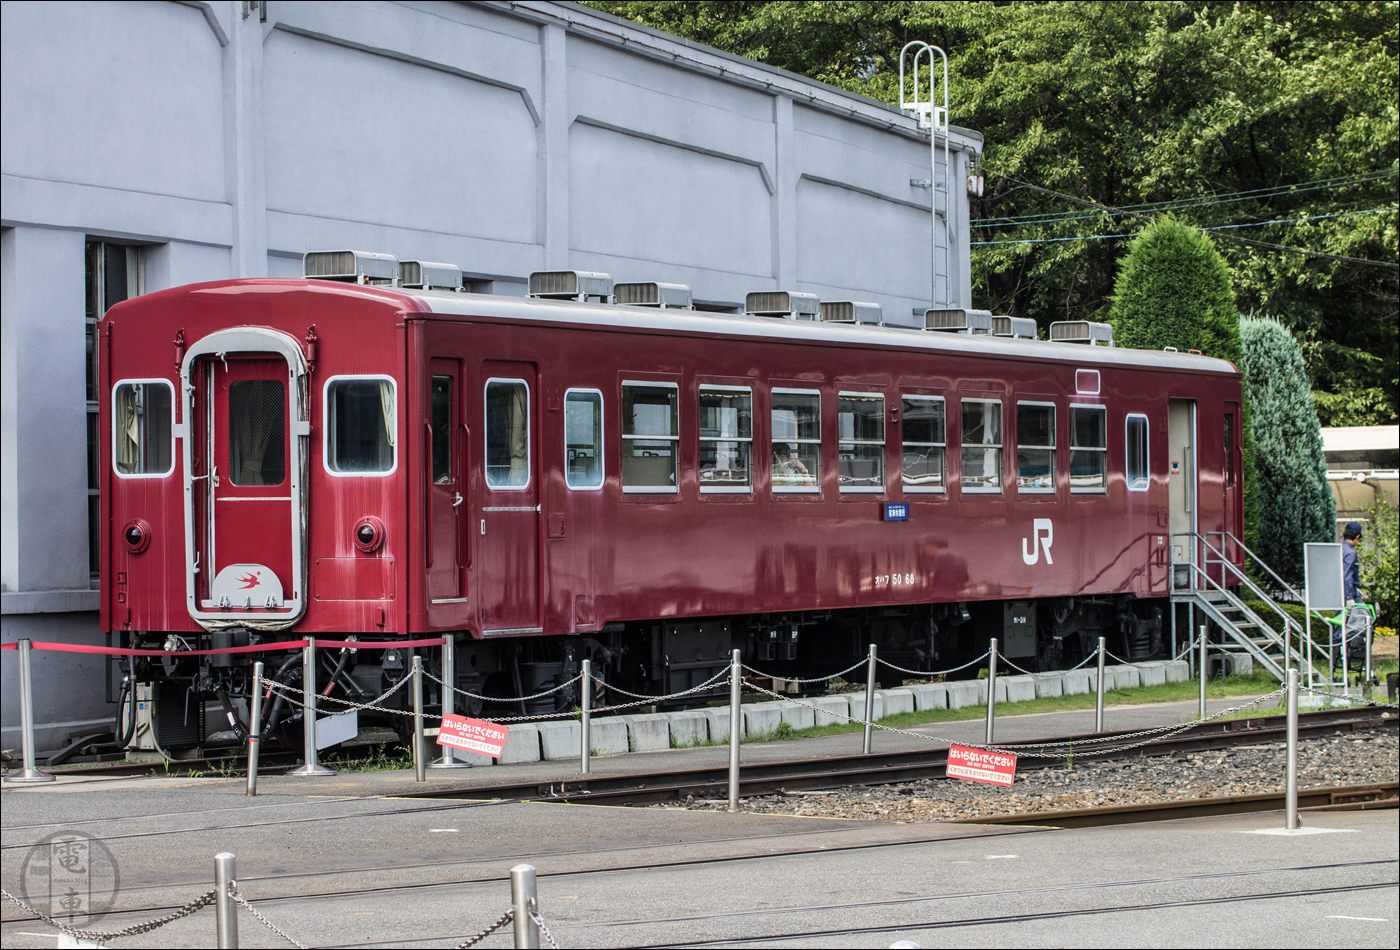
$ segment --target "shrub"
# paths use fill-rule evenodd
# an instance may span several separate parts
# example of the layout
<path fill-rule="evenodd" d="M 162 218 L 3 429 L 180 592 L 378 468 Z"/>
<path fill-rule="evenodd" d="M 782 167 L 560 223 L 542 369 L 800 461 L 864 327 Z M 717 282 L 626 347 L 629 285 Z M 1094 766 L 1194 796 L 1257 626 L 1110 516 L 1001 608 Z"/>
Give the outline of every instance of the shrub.
<path fill-rule="evenodd" d="M 1397 596 L 1400 585 L 1400 510 L 1379 500 L 1367 513 L 1365 536 L 1358 548 L 1364 599 L 1377 608 L 1377 626 L 1396 627 L 1398 616 Z"/>

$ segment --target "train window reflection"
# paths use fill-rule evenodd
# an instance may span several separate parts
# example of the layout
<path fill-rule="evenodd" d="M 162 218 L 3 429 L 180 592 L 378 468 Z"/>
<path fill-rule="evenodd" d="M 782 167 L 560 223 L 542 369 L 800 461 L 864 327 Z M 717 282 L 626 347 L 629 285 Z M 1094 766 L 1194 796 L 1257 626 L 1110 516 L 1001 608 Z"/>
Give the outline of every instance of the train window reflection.
<path fill-rule="evenodd" d="M 603 481 L 603 467 L 602 394 L 596 391 L 569 390 L 565 397 L 565 431 L 566 483 L 571 490 L 592 490 L 601 488 Z"/>
<path fill-rule="evenodd" d="M 751 488 L 751 452 L 752 430 L 751 391 L 747 387 L 701 386 L 698 395 L 699 422 L 698 467 L 701 493 L 749 492 Z"/>
<path fill-rule="evenodd" d="M 1148 419 L 1145 415 L 1133 414 L 1126 418 L 1126 480 L 1128 491 L 1145 492 L 1149 489 L 1148 428 Z"/>
<path fill-rule="evenodd" d="M 1106 408 L 1101 406 L 1080 406 L 1070 406 L 1071 441 L 1070 462 L 1071 492 L 1092 493 L 1106 491 L 1106 462 L 1107 456 L 1106 433 Z"/>
<path fill-rule="evenodd" d="M 432 471 L 434 484 L 449 484 L 452 480 L 451 439 L 452 403 L 452 376 L 434 375 L 431 386 Z"/>
<path fill-rule="evenodd" d="M 494 490 L 523 490 L 528 486 L 530 478 L 530 436 L 528 384 L 524 380 L 506 379 L 489 379 L 486 385 L 486 478 L 488 487 Z"/>
<path fill-rule="evenodd" d="M 902 477 L 904 492 L 933 493 L 945 491 L 945 401 L 940 397 L 905 395 L 902 399 L 903 452 Z"/>
<path fill-rule="evenodd" d="M 284 384 L 279 380 L 237 380 L 229 385 L 227 417 L 229 477 L 234 485 L 251 487 L 280 485 L 284 481 L 286 448 L 285 423 L 287 408 Z"/>
<path fill-rule="evenodd" d="M 382 475 L 393 471 L 395 464 L 395 441 L 397 432 L 396 389 L 393 381 L 386 378 L 336 377 L 328 381 L 326 392 L 326 463 L 330 472 L 339 475 Z M 264 484 L 280 484 L 280 479 Z M 276 384 L 280 395 L 281 382 Z"/>
<path fill-rule="evenodd" d="M 772 483 L 774 493 L 820 493 L 821 434 L 820 429 L 820 394 L 816 391 L 805 390 L 773 389 L 771 417 L 773 462 Z"/>
<path fill-rule="evenodd" d="M 1018 493 L 1054 493 L 1056 486 L 1055 447 L 1056 443 L 1055 420 L 1055 408 L 1053 404 L 1018 402 L 1016 423 L 1017 485 Z"/>
<path fill-rule="evenodd" d="M 144 477 L 159 477 L 168 475 L 173 469 L 172 432 L 173 410 L 173 390 L 169 382 L 161 380 L 119 382 L 114 389 L 113 410 L 113 460 L 116 471 L 121 476 Z M 90 483 L 97 481 L 90 476 Z"/>
<path fill-rule="evenodd" d="M 963 399 L 961 403 L 962 421 L 961 488 L 964 493 L 1001 492 L 1002 437 L 1002 403 L 998 400 Z"/>
<path fill-rule="evenodd" d="M 884 491 L 884 466 L 885 444 L 884 419 L 884 398 L 882 394 L 841 392 L 839 396 L 838 415 L 838 471 L 840 491 L 851 493 L 876 493 Z"/>
<path fill-rule="evenodd" d="M 622 478 L 624 493 L 677 493 L 677 454 L 679 438 L 678 411 L 678 387 L 671 383 L 635 382 L 624 381 L 622 388 Z"/>

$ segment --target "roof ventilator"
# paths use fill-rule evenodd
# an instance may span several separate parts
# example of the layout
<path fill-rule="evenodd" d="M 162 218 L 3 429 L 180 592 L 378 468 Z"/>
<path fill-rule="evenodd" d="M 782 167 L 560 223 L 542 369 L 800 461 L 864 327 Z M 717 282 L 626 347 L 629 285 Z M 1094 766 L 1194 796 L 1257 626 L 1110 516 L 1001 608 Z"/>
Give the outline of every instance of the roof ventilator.
<path fill-rule="evenodd" d="M 1037 324 L 1033 318 L 1017 317 L 1000 315 L 992 317 L 992 332 L 993 336 L 1037 340 Z"/>
<path fill-rule="evenodd" d="M 746 294 L 745 314 L 753 316 L 758 316 L 797 320 L 815 321 L 821 319 L 821 305 L 818 296 L 810 293 L 779 291 L 762 291 Z"/>
<path fill-rule="evenodd" d="M 1050 324 L 1049 339 L 1053 342 L 1083 343 L 1081 344 L 1114 346 L 1112 328 L 1109 324 L 1084 321 L 1060 321 Z"/>
<path fill-rule="evenodd" d="M 333 280 L 361 284 L 396 286 L 401 268 L 398 259 L 391 254 L 347 250 L 306 252 L 303 258 L 304 278 Z"/>
<path fill-rule="evenodd" d="M 401 261 L 400 266 L 400 286 L 407 288 L 434 290 L 463 291 L 463 276 L 461 268 L 452 264 L 421 261 Z"/>
<path fill-rule="evenodd" d="M 960 308 L 930 309 L 924 311 L 924 330 L 972 335 L 988 335 L 992 333 L 993 325 L 993 315 L 988 311 Z"/>
<path fill-rule="evenodd" d="M 564 271 L 540 271 L 529 274 L 528 297 L 539 299 L 568 300 L 583 302 L 595 301 L 605 303 L 611 302 L 613 291 L 612 278 L 607 273 L 568 270 Z"/>
<path fill-rule="evenodd" d="M 852 301 L 823 301 L 820 305 L 821 318 L 823 322 L 883 326 L 882 307 L 877 303 Z"/>
<path fill-rule="evenodd" d="M 622 282 L 613 286 L 615 304 L 668 309 L 693 309 L 691 289 L 687 285 L 655 282 Z"/>

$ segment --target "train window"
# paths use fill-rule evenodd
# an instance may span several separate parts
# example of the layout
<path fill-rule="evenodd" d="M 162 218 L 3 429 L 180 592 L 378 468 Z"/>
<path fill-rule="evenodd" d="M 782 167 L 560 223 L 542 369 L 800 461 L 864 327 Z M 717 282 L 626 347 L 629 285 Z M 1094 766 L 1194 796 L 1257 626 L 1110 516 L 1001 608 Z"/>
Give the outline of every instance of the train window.
<path fill-rule="evenodd" d="M 526 381 L 517 379 L 494 379 L 488 379 L 485 390 L 486 422 L 486 455 L 485 468 L 488 487 L 494 490 L 517 491 L 527 489 L 530 479 L 530 438 L 529 389 Z"/>
<path fill-rule="evenodd" d="M 604 479 L 603 456 L 603 398 L 601 392 L 594 390 L 569 390 L 565 396 L 565 430 L 566 482 L 571 490 L 595 490 L 601 488 Z"/>
<path fill-rule="evenodd" d="M 1149 487 L 1149 469 L 1148 420 L 1145 415 L 1131 414 L 1126 417 L 1126 454 L 1125 465 L 1127 490 L 1135 492 L 1146 492 Z"/>
<path fill-rule="evenodd" d="M 1072 405 L 1070 409 L 1071 437 L 1070 463 L 1071 475 L 1071 491 L 1089 493 L 1106 491 L 1106 463 L 1107 457 L 1106 434 L 1106 409 L 1101 406 Z"/>
<path fill-rule="evenodd" d="M 395 444 L 397 433 L 396 390 L 394 380 L 383 377 L 332 377 L 326 384 L 325 456 L 327 468 L 332 475 L 374 476 L 388 474 L 394 470 L 396 461 Z M 280 394 L 281 383 L 276 383 Z"/>
<path fill-rule="evenodd" d="M 961 488 L 964 493 L 1000 492 L 1002 483 L 1002 404 L 999 400 L 963 399 L 961 403 L 962 422 L 961 465 Z"/>
<path fill-rule="evenodd" d="M 698 394 L 699 412 L 698 454 L 700 489 L 702 493 L 743 493 L 751 491 L 752 396 L 749 387 L 701 386 Z"/>
<path fill-rule="evenodd" d="M 284 383 L 279 380 L 237 380 L 230 384 L 228 394 L 228 451 L 231 482 L 239 486 L 276 486 L 284 482 L 286 448 L 285 421 L 287 406 Z"/>
<path fill-rule="evenodd" d="M 622 479 L 624 493 L 677 493 L 677 460 L 679 437 L 678 410 L 678 386 L 672 383 L 624 381 L 622 385 Z"/>
<path fill-rule="evenodd" d="M 125 477 L 161 477 L 169 475 L 173 469 L 172 433 L 173 413 L 173 388 L 167 380 L 132 380 L 119 382 L 114 388 L 113 409 L 113 461 L 117 475 Z"/>
<path fill-rule="evenodd" d="M 451 437 L 453 376 L 434 375 L 431 386 L 432 474 L 434 484 L 449 484 L 452 480 Z"/>
<path fill-rule="evenodd" d="M 1224 417 L 1224 445 L 1226 461 L 1226 486 L 1234 486 L 1236 481 L 1235 474 L 1234 428 L 1235 418 L 1234 413 L 1226 413 Z"/>
<path fill-rule="evenodd" d="M 820 395 L 819 391 L 775 388 L 772 392 L 772 407 L 771 416 L 773 461 L 772 484 L 774 493 L 820 493 L 821 432 L 820 427 Z"/>
<path fill-rule="evenodd" d="M 1053 404 L 1027 402 L 1017 402 L 1016 445 L 1018 470 L 1017 487 L 1019 493 L 1054 493 L 1056 486 L 1055 448 L 1056 444 L 1055 408 Z"/>
<path fill-rule="evenodd" d="M 851 493 L 879 493 L 884 491 L 885 432 L 884 427 L 884 396 L 877 393 L 840 392 L 839 397 L 838 420 L 838 454 L 840 491 Z"/>
<path fill-rule="evenodd" d="M 903 488 L 905 492 L 930 493 L 945 491 L 945 455 L 946 447 L 945 402 L 941 397 L 905 395 L 902 400 L 903 451 L 902 472 Z"/>

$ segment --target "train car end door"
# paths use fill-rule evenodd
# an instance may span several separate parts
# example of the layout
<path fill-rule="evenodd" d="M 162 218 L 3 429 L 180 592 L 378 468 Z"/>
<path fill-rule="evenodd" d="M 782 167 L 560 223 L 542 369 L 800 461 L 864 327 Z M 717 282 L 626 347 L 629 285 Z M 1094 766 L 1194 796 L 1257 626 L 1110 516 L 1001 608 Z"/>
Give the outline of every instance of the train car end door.
<path fill-rule="evenodd" d="M 1195 542 L 1197 497 L 1196 420 L 1196 404 L 1193 400 L 1173 399 L 1169 401 L 1168 428 L 1169 511 L 1171 558 L 1177 573 L 1172 582 L 1175 588 L 1190 586 L 1189 567 L 1183 566 L 1196 561 L 1196 546 Z"/>
<path fill-rule="evenodd" d="M 466 598 L 465 522 L 469 514 L 466 504 L 466 434 L 461 411 L 461 377 L 460 362 L 449 359 L 435 358 L 431 360 L 430 400 L 431 464 L 429 475 L 429 549 L 428 578 L 429 596 L 434 604 L 461 602 Z"/>
<path fill-rule="evenodd" d="M 480 490 L 474 493 L 476 550 L 474 557 L 482 632 L 484 636 L 542 633 L 539 582 L 540 514 L 537 373 L 534 364 L 485 360 L 481 373 L 482 412 L 481 431 L 475 440 L 481 451 Z"/>

